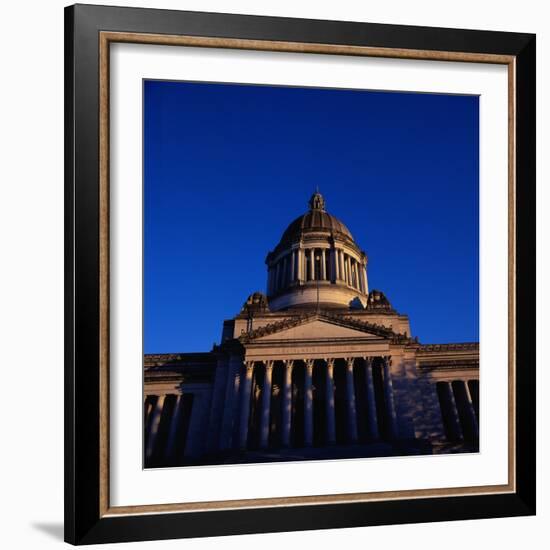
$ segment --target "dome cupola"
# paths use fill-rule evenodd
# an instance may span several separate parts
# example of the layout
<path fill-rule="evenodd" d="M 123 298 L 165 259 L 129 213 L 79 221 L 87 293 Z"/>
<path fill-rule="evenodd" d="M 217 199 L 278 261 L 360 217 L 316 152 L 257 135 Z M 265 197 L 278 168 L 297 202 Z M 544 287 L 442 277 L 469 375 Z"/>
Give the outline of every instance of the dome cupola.
<path fill-rule="evenodd" d="M 366 305 L 368 290 L 366 269 L 367 256 L 356 244 L 350 231 L 340 220 L 326 211 L 326 203 L 322 194 L 316 189 L 309 201 L 309 211 L 292 221 L 283 233 L 280 241 L 273 251 L 267 255 L 268 277 L 267 294 L 271 311 L 299 308 L 315 307 L 348 309 L 353 304 L 360 303 Z"/>
<path fill-rule="evenodd" d="M 309 204 L 311 212 L 312 211 L 320 211 L 324 212 L 325 210 L 325 202 L 323 196 L 319 193 L 318 189 L 317 189 L 310 199 L 308 204 Z"/>

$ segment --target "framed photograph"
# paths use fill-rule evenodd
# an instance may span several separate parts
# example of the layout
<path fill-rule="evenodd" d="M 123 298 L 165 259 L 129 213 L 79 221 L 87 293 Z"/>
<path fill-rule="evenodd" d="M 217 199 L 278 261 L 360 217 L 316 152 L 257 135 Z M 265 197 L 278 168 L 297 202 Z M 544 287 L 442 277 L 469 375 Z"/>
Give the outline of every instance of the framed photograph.
<path fill-rule="evenodd" d="M 82 544 L 528 515 L 535 514 L 535 36 L 527 34 L 81 5 L 65 9 L 66 117 L 66 354 L 65 539 Z"/>

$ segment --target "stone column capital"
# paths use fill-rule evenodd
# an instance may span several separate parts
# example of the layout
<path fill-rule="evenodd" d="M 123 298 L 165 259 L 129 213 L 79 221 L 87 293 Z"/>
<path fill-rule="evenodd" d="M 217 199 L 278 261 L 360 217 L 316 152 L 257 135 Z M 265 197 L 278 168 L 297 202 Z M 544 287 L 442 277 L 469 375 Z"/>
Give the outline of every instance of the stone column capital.
<path fill-rule="evenodd" d="M 254 367 L 254 361 L 244 361 L 243 363 L 247 373 L 248 375 L 249 371 L 251 374 Z"/>
<path fill-rule="evenodd" d="M 272 370 L 274 365 L 274 361 L 272 360 L 265 360 L 263 362 L 265 366 L 266 370 Z"/>
<path fill-rule="evenodd" d="M 316 360 L 312 359 L 304 359 L 305 365 L 308 371 L 310 372 L 313 370 L 314 362 Z"/>
<path fill-rule="evenodd" d="M 286 359 L 282 361 L 284 362 L 285 368 L 289 369 L 293 369 L 292 368 L 294 364 L 294 360 L 290 359 Z"/>
<path fill-rule="evenodd" d="M 347 357 L 346 359 L 345 357 L 346 364 L 348 368 L 351 367 L 353 367 L 355 358 L 353 357 Z"/>
<path fill-rule="evenodd" d="M 334 366 L 335 359 L 333 358 L 325 358 L 324 360 L 329 368 L 333 368 Z"/>

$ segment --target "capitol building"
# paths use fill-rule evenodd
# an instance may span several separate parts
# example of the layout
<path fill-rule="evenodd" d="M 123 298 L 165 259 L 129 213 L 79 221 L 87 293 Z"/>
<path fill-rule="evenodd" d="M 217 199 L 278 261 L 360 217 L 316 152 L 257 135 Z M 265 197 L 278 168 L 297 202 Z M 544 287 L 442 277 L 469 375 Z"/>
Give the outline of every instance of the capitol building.
<path fill-rule="evenodd" d="M 475 343 L 422 343 L 412 334 L 408 315 L 398 312 L 382 290 L 369 289 L 367 256 L 344 223 L 329 213 L 322 195 L 317 191 L 310 199 L 308 211 L 289 224 L 275 248 L 266 255 L 266 293 L 255 292 L 246 299 L 239 314 L 223 322 L 221 341 L 211 351 L 200 353 L 177 353 L 144 355 L 144 467 L 154 467 L 335 458 L 391 456 L 479 451 L 479 345 Z"/>

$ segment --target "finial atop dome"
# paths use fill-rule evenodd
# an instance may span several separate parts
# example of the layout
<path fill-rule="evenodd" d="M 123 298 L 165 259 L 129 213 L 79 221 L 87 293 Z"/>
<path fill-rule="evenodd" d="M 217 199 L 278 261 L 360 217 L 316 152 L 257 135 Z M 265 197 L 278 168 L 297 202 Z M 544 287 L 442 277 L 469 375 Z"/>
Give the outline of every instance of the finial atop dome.
<path fill-rule="evenodd" d="M 310 210 L 325 211 L 325 201 L 323 197 L 320 193 L 318 187 L 317 187 L 315 192 L 311 197 L 309 201 Z"/>

